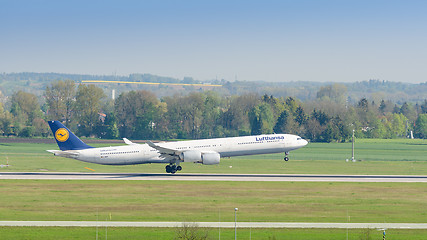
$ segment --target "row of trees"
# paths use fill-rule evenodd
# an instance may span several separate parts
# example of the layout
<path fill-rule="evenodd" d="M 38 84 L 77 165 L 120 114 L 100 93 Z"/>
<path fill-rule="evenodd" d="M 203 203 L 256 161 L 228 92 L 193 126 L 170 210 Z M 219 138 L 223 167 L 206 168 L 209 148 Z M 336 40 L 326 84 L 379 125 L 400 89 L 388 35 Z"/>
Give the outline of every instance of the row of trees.
<path fill-rule="evenodd" d="M 107 99 L 102 89 L 94 85 L 77 85 L 72 80 L 53 82 L 44 92 L 44 101 L 41 107 L 35 94 L 19 91 L 14 93 L 10 99 L 10 110 L 5 109 L 0 104 L 0 133 L 4 135 L 31 136 L 47 136 L 51 133 L 45 121 L 55 119 L 61 120 L 80 136 L 90 136 L 102 138 L 114 138 L 125 137 L 133 139 L 191 139 L 275 133 L 293 133 L 314 141 L 328 142 L 335 141 L 342 142 L 349 139 L 354 128 L 358 137 L 377 138 L 388 138 L 407 137 L 413 130 L 416 137 L 427 138 L 427 101 L 415 105 L 404 103 L 400 106 L 388 101 L 383 100 L 379 103 L 363 98 L 351 105 L 345 97 L 345 89 L 338 85 L 323 87 L 318 92 L 316 101 L 301 102 L 291 97 L 281 98 L 266 95 L 246 94 L 239 96 L 222 97 L 214 92 L 193 92 L 185 96 L 170 96 L 160 99 L 153 93 L 145 90 L 124 92 L 115 100 Z"/>

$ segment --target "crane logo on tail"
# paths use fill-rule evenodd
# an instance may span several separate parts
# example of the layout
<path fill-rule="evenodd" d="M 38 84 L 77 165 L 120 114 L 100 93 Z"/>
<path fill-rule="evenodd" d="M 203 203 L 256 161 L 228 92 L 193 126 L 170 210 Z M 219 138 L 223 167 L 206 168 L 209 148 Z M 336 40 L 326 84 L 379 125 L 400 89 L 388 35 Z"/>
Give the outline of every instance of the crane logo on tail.
<path fill-rule="evenodd" d="M 55 133 L 55 138 L 60 142 L 64 142 L 68 140 L 69 136 L 69 131 L 64 128 L 59 128 Z"/>

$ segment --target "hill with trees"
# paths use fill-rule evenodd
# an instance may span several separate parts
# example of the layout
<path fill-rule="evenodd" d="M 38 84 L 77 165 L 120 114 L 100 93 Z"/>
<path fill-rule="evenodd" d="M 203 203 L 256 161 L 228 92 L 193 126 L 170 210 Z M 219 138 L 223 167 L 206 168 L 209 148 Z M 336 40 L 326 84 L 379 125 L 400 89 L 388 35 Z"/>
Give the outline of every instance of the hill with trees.
<path fill-rule="evenodd" d="M 286 82 L 269 82 L 257 81 L 259 82 L 242 81 L 212 80 L 203 82 L 186 76 L 182 79 L 158 76 L 150 74 L 131 74 L 127 76 L 107 75 L 88 75 L 72 74 L 50 73 L 25 73 L 6 73 L 0 74 L 0 97 L 10 96 L 15 92 L 20 91 L 31 92 L 38 96 L 42 96 L 45 89 L 48 86 L 54 81 L 65 80 L 71 80 L 78 84 L 85 80 L 121 81 L 132 82 L 171 83 L 178 83 L 197 84 L 206 83 L 223 85 L 223 87 L 212 89 L 222 96 L 239 95 L 250 93 L 256 93 L 260 95 L 268 94 L 278 97 L 286 97 L 290 96 L 302 100 L 300 101 L 313 100 L 317 98 L 317 93 L 321 87 L 337 84 L 344 86 L 339 89 L 345 95 L 350 103 L 354 103 L 363 97 L 378 102 L 382 100 L 389 100 L 398 104 L 402 104 L 405 102 L 420 103 L 427 98 L 427 82 L 417 84 L 397 82 L 392 82 L 381 80 L 371 80 L 349 83 L 309 82 L 296 81 Z M 198 87 L 187 86 L 182 87 L 163 85 L 110 84 L 97 84 L 97 86 L 103 89 L 106 94 L 111 96 L 111 90 L 114 89 L 117 94 L 133 90 L 147 90 L 155 93 L 158 98 L 175 94 L 187 95 L 191 92 L 205 90 Z"/>
<path fill-rule="evenodd" d="M 175 83 L 202 83 L 191 78 L 185 78 L 181 80 L 145 74 L 134 74 L 126 77 L 57 74 L 17 73 L 0 75 L 1 98 L 0 109 L 0 134 L 4 136 L 19 136 L 24 137 L 41 136 L 45 137 L 51 134 L 45 121 L 54 119 L 62 121 L 80 136 L 88 136 L 101 138 L 162 139 L 192 139 L 274 133 L 293 133 L 314 141 L 327 142 L 336 141 L 341 142 L 349 140 L 351 131 L 355 129 L 357 137 L 374 138 L 388 138 L 409 137 L 412 130 L 415 137 L 427 138 L 427 84 L 394 83 L 376 80 L 344 84 L 340 83 L 317 83 L 301 82 L 279 83 L 248 82 L 242 81 L 228 82 L 223 80 L 209 82 L 223 85 L 222 87 L 208 88 L 197 86 L 116 84 L 81 84 L 81 80 L 91 80 Z M 117 95 L 116 99 L 111 98 L 111 89 L 116 89 Z"/>

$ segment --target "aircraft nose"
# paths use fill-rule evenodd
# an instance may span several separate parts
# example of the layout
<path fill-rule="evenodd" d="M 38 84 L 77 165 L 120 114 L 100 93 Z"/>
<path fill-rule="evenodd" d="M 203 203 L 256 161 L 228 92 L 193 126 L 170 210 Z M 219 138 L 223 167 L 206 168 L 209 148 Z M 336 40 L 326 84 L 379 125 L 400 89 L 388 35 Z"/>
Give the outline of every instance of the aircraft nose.
<path fill-rule="evenodd" d="M 304 139 L 301 140 L 301 145 L 304 146 L 306 146 L 308 143 L 308 141 Z"/>

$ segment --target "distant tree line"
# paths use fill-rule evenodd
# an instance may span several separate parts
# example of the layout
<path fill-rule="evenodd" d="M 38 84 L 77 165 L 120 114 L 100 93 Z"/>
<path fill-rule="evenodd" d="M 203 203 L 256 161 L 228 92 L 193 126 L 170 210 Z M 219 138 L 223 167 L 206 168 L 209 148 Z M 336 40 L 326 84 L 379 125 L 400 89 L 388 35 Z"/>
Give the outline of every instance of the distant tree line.
<path fill-rule="evenodd" d="M 277 133 L 286 133 L 297 134 L 312 141 L 325 142 L 343 142 L 349 140 L 353 129 L 358 138 L 407 138 L 412 130 L 414 137 L 427 138 L 427 99 L 421 104 L 404 103 L 400 105 L 387 100 L 375 101 L 362 98 L 355 104 L 350 104 L 346 95 L 346 86 L 336 84 L 320 87 L 315 100 L 302 102 L 294 97 L 283 97 L 277 98 L 271 95 L 260 95 L 253 93 L 224 97 L 212 91 L 194 92 L 187 95 L 177 95 L 158 98 L 153 92 L 142 90 L 123 92 L 114 100 L 107 98 L 102 89 L 94 85 L 76 84 L 73 80 L 52 82 L 44 91 L 44 102 L 40 105 L 35 94 L 22 91 L 15 92 L 9 100 L 10 109 L 6 109 L 0 103 L 0 134 L 4 136 L 45 137 L 51 135 L 46 120 L 60 120 L 80 136 L 115 139 L 125 137 L 133 139 L 195 139 Z"/>
<path fill-rule="evenodd" d="M 54 81 L 63 80 L 72 80 L 77 84 L 84 80 L 95 80 L 137 82 L 170 83 L 209 83 L 222 85 L 222 87 L 211 89 L 223 96 L 242 95 L 250 93 L 265 94 L 279 98 L 291 96 L 305 102 L 317 99 L 319 88 L 324 87 L 328 83 L 316 82 L 293 81 L 283 82 L 249 81 L 240 80 L 228 81 L 225 79 L 211 79 L 207 81 L 202 81 L 189 77 L 185 77 L 181 79 L 154 75 L 150 74 L 142 74 L 136 73 L 125 76 L 115 75 L 93 75 L 49 73 L 20 72 L 22 73 L 0 73 L 0 102 L 4 102 L 5 98 L 20 90 L 26 92 L 31 92 L 40 98 L 48 85 Z M 346 97 L 350 103 L 354 104 L 362 98 L 366 98 L 379 104 L 383 98 L 385 100 L 390 100 L 400 106 L 405 102 L 416 103 L 420 103 L 427 98 L 427 82 L 414 84 L 406 82 L 412 79 L 402 79 L 403 82 L 393 82 L 382 80 L 372 80 L 356 82 L 345 82 L 338 84 L 346 89 Z M 117 96 L 121 93 L 133 90 L 148 90 L 152 92 L 159 98 L 176 94 L 183 95 L 188 95 L 190 92 L 201 91 L 200 87 L 192 86 L 173 86 L 164 84 L 156 85 L 146 85 L 122 83 L 106 83 L 96 85 L 103 89 L 106 94 L 110 95 L 112 89 L 114 89 Z M 11 105 L 7 105 L 8 110 Z"/>

